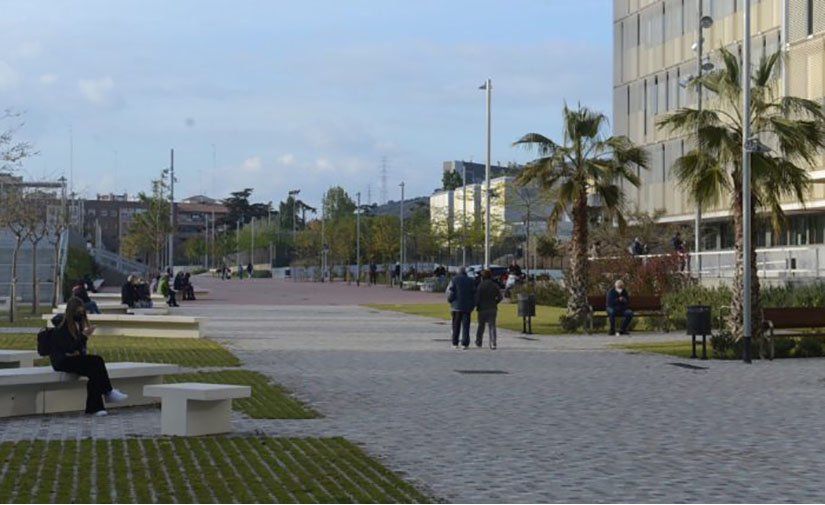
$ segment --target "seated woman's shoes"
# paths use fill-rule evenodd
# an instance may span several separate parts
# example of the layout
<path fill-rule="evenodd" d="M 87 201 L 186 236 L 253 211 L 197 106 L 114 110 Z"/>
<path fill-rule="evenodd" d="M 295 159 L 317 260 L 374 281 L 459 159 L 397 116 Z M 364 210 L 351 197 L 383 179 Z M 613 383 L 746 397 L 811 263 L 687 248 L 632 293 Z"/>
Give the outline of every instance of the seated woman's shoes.
<path fill-rule="evenodd" d="M 126 401 L 128 399 L 128 395 L 123 393 L 116 389 L 114 389 L 105 395 L 105 401 L 111 403 L 118 403 Z"/>
<path fill-rule="evenodd" d="M 109 413 L 105 410 L 102 410 L 95 412 L 94 415 L 100 417 L 107 416 L 108 414 Z"/>

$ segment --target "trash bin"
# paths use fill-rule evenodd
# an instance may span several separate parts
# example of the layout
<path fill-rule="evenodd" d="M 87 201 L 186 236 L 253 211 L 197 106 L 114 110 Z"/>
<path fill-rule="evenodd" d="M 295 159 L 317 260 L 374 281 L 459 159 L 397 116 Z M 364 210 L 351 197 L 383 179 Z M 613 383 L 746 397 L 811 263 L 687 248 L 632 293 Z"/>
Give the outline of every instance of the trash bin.
<path fill-rule="evenodd" d="M 711 334 L 711 307 L 706 305 L 692 305 L 686 307 L 686 333 L 692 337 L 692 349 L 691 358 L 697 358 L 696 347 L 696 335 L 702 335 L 702 359 L 707 359 L 706 336 Z"/>
<path fill-rule="evenodd" d="M 535 295 L 523 293 L 519 293 L 517 296 L 517 308 L 519 317 L 535 317 Z"/>
<path fill-rule="evenodd" d="M 686 307 L 686 326 L 688 335 L 711 335 L 711 307 L 706 305 L 692 305 Z"/>

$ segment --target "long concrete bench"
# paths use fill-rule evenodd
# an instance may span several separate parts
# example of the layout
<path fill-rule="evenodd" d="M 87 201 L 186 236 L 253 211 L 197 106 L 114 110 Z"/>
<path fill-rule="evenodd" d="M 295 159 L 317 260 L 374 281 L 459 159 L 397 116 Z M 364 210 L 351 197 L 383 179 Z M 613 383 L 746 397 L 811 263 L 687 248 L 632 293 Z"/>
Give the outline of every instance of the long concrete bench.
<path fill-rule="evenodd" d="M 0 369 L 9 368 L 21 368 L 34 366 L 34 360 L 38 358 L 38 354 L 36 351 L 24 350 L 0 349 Z"/>
<path fill-rule="evenodd" d="M 51 367 L 19 368 L 0 369 L 0 417 L 7 417 L 64 412 L 81 411 L 85 409 L 86 389 L 86 379 L 70 373 L 54 371 Z M 157 402 L 151 397 L 143 395 L 143 388 L 148 385 L 161 384 L 164 375 L 180 372 L 178 365 L 150 363 L 115 362 L 107 364 L 108 373 L 113 386 L 130 396 L 124 403 L 106 405 L 107 408 L 150 404 Z"/>
<path fill-rule="evenodd" d="M 8 312 L 10 309 L 10 297 L 8 296 L 3 296 L 5 297 L 0 297 L 0 312 Z M 18 304 L 22 301 L 22 297 L 18 296 L 16 299 L 18 303 Z"/>
<path fill-rule="evenodd" d="M 154 316 L 163 315 L 169 315 L 170 313 L 169 308 L 160 306 L 162 307 L 142 308 L 135 308 L 127 309 L 126 314 L 138 315 Z"/>
<path fill-rule="evenodd" d="M 103 302 L 115 302 L 120 303 L 122 299 L 120 293 L 112 292 L 100 292 L 96 293 L 89 293 L 90 298 L 98 303 Z M 206 298 L 210 295 L 211 291 L 207 289 L 200 289 L 196 287 L 194 291 L 196 299 L 201 298 Z M 165 297 L 161 294 L 156 292 L 151 294 L 151 298 L 153 302 L 164 301 Z M 182 293 L 178 293 L 177 298 L 179 302 L 182 300 Z"/>
<path fill-rule="evenodd" d="M 176 384 L 150 385 L 144 387 L 143 396 L 161 398 L 161 435 L 178 436 L 197 436 L 230 432 L 231 408 L 232 399 L 249 397 L 251 393 L 251 386 L 198 383 L 180 383 Z"/>
<path fill-rule="evenodd" d="M 132 315 L 102 314 L 88 314 L 89 322 L 96 326 L 95 335 L 106 336 L 124 336 L 174 338 L 202 338 L 201 323 L 204 319 L 196 317 L 173 315 Z M 44 315 L 43 319 L 51 326 L 50 318 L 54 315 Z"/>
<path fill-rule="evenodd" d="M 128 305 L 119 303 L 107 302 L 100 302 L 96 304 L 103 314 L 127 314 Z M 66 304 L 62 304 L 52 310 L 53 314 L 61 313 L 65 313 Z"/>

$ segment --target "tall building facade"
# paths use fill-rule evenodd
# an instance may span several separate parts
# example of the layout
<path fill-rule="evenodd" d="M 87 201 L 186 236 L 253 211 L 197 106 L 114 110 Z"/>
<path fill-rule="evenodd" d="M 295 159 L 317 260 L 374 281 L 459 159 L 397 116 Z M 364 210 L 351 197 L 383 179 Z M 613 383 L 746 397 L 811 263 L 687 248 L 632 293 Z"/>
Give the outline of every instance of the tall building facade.
<path fill-rule="evenodd" d="M 613 122 L 615 134 L 625 135 L 648 150 L 651 162 L 649 170 L 640 170 L 641 188 L 626 188 L 629 204 L 650 214 L 663 209 L 662 221 L 691 224 L 695 214 L 695 206 L 678 186 L 671 173 L 671 167 L 680 156 L 691 148 L 690 139 L 657 129 L 656 119 L 681 107 L 696 107 L 698 94 L 685 85 L 698 69 L 695 45 L 699 37 L 699 20 L 703 15 L 712 17 L 713 25 L 703 30 L 705 61 L 720 66 L 719 49 L 724 47 L 741 56 L 744 0 L 614 0 L 614 33 Z M 751 40 L 753 61 L 782 50 L 783 56 L 777 76 L 777 91 L 782 94 L 804 97 L 822 102 L 825 97 L 825 0 L 751 0 Z M 785 210 L 791 216 L 786 231 L 774 234 L 766 225 L 758 234 L 758 246 L 825 244 L 825 184 L 814 184 L 805 206 L 791 200 L 785 203 Z M 727 202 L 721 202 L 717 208 L 703 209 L 703 249 L 732 248 L 733 238 Z M 825 159 L 810 167 L 812 179 L 825 183 Z"/>

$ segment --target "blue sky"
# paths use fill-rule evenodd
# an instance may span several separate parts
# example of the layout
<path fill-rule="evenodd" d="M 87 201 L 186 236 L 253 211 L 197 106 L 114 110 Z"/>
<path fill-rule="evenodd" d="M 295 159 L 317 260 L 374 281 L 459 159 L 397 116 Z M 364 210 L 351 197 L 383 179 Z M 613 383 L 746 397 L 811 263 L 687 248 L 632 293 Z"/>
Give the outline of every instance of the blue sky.
<path fill-rule="evenodd" d="M 405 180 L 408 195 L 426 195 L 439 186 L 442 160 L 484 158 L 484 93 L 476 88 L 488 77 L 493 78 L 493 162 L 526 161 L 531 153 L 511 147 L 512 141 L 532 130 L 559 137 L 561 105 L 580 102 L 610 114 L 611 98 L 611 3 L 607 0 L 483 1 L 376 0 L 228 1 L 120 1 L 3 0 L 0 33 L 0 107 L 26 111 L 26 125 L 18 136 L 35 144 L 41 155 L 26 162 L 23 172 L 30 178 L 69 176 L 70 131 L 74 146 L 74 189 L 91 197 L 97 192 L 148 190 L 150 180 L 168 165 L 169 149 L 175 147 L 180 196 L 203 192 L 219 197 L 245 187 L 255 187 L 255 201 L 282 200 L 290 189 L 299 188 L 309 201 L 316 201 L 327 187 L 339 185 L 366 198 L 369 185 L 374 201 L 379 199 L 381 157 L 388 158 L 389 198 L 398 200 L 398 182 Z"/>

